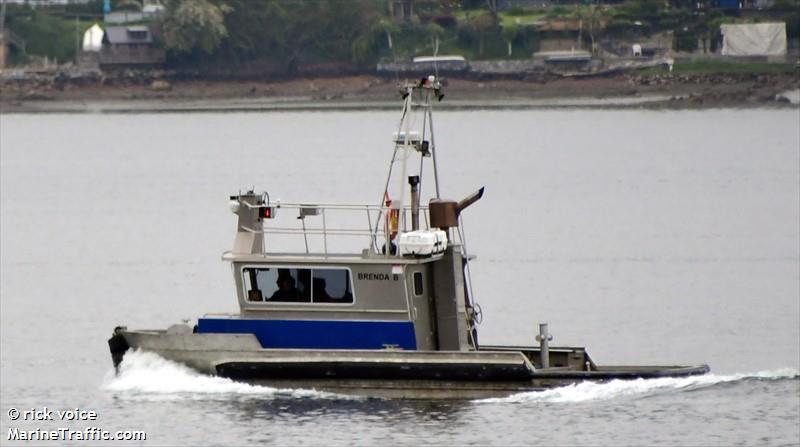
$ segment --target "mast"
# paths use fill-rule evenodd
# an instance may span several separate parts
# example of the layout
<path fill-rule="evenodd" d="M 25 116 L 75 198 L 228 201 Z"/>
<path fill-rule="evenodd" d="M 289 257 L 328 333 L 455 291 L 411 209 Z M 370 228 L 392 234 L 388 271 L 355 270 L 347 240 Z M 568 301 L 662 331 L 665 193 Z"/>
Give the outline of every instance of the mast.
<path fill-rule="evenodd" d="M 436 199 L 440 197 L 440 192 L 433 131 L 432 106 L 433 98 L 440 100 L 444 97 L 440 80 L 435 76 L 431 75 L 412 82 L 407 81 L 400 85 L 400 90 L 403 100 L 403 106 L 398 129 L 393 136 L 394 148 L 381 200 L 381 209 L 384 222 L 385 236 L 384 255 L 391 256 L 393 241 L 398 232 L 406 195 L 406 188 L 410 186 L 415 190 L 411 192 L 412 207 L 418 206 L 423 184 L 423 170 L 425 158 L 431 158 Z M 414 163 L 409 164 L 409 159 L 417 154 L 420 158 L 417 170 Z M 422 122 L 421 130 L 412 130 L 412 123 Z M 408 182 L 411 177 L 417 177 L 412 186 Z M 395 165 L 400 162 L 399 172 L 395 173 Z M 392 179 L 397 173 L 399 178 L 395 180 L 394 189 Z M 421 114 L 422 120 L 415 119 Z M 376 221 L 376 232 L 379 225 Z"/>

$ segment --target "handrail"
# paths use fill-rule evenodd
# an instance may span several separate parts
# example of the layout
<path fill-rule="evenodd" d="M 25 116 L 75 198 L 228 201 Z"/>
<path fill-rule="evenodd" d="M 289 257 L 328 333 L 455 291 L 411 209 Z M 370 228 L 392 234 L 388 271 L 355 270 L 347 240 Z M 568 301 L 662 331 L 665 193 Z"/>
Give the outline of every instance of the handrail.
<path fill-rule="evenodd" d="M 293 209 L 319 209 L 344 210 L 359 211 L 370 210 L 381 211 L 387 209 L 388 207 L 384 205 L 360 204 L 342 204 L 308 203 L 286 203 L 277 201 L 268 206 L 273 206 L 278 209 L 284 208 Z M 252 204 L 242 201 L 240 204 L 250 209 L 259 208 L 265 206 Z M 401 210 L 411 210 L 411 205 L 404 205 Z M 420 205 L 419 210 L 428 210 L 428 205 Z"/>
<path fill-rule="evenodd" d="M 297 203 L 292 203 L 276 202 L 274 206 L 277 208 L 288 208 L 292 209 L 313 208 L 339 210 L 345 210 L 362 211 L 366 209 L 379 211 L 389 208 L 384 205 L 360 204 L 335 204 L 313 203 L 307 203 L 303 204 Z M 411 205 L 406 205 L 401 208 L 404 210 L 411 210 Z M 424 205 L 420 205 L 419 209 L 423 209 L 427 210 L 428 206 Z M 251 204 L 247 206 L 253 207 Z"/>
<path fill-rule="evenodd" d="M 328 203 L 324 204 L 306 203 L 287 203 L 275 201 L 268 205 L 276 209 L 273 219 L 264 219 L 259 227 L 241 227 L 240 230 L 253 234 L 295 236 L 304 237 L 306 255 L 313 250 L 309 246 L 309 236 L 322 236 L 322 240 L 315 243 L 314 249 L 321 249 L 325 257 L 329 256 L 329 237 L 366 237 L 370 239 L 368 247 L 372 253 L 382 253 L 379 242 L 387 237 L 389 230 L 386 221 L 388 207 L 384 205 Z M 410 222 L 407 215 L 413 210 L 410 205 L 399 207 L 397 233 L 411 230 L 407 226 Z M 429 228 L 428 206 L 419 206 L 423 219 L 423 228 Z M 239 201 L 240 205 L 253 210 L 264 206 Z M 276 225 L 282 216 L 285 219 L 280 226 Z M 299 221 L 296 227 L 285 223 Z M 298 210 L 296 217 L 292 212 L 284 213 L 290 210 Z M 400 256 L 399 252 L 394 254 L 384 253 L 388 256 Z M 343 217 L 346 223 L 338 222 Z M 353 252 L 362 252 L 363 247 Z M 320 242 L 322 247 L 315 244 Z M 358 215 L 366 212 L 366 221 L 364 214 Z M 316 222 L 313 218 L 320 218 Z M 360 220 L 364 224 L 357 224 Z M 350 252 L 349 247 L 345 252 Z"/>
<path fill-rule="evenodd" d="M 270 227 L 269 229 L 257 230 L 246 227 L 242 227 L 246 232 L 257 234 L 266 234 L 270 233 L 281 234 L 296 234 L 300 235 L 304 234 L 315 235 L 334 234 L 339 235 L 362 236 L 371 236 L 373 233 L 367 230 L 347 229 L 310 229 L 279 227 Z"/>

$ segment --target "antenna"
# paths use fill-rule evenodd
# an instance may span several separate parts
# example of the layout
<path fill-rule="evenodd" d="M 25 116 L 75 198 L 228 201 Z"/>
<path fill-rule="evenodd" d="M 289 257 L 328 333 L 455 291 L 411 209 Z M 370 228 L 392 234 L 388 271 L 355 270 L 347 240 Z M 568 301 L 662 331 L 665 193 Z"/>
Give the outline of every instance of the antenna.
<path fill-rule="evenodd" d="M 432 75 L 412 82 L 407 81 L 399 86 L 403 102 L 401 117 L 397 130 L 393 136 L 394 147 L 380 204 L 381 211 L 375 223 L 375 233 L 377 233 L 382 216 L 386 230 L 386 246 L 385 255 L 390 256 L 392 241 L 399 231 L 399 214 L 403 209 L 408 176 L 417 177 L 421 180 L 425 158 L 432 156 L 435 197 L 440 199 L 440 193 L 434 141 L 433 136 L 432 105 L 434 97 L 440 100 L 443 96 L 441 83 L 436 76 Z M 391 191 L 395 165 L 397 161 L 401 163 L 396 195 L 392 198 Z M 412 119 L 415 123 L 414 111 L 419 109 L 423 116 L 421 132 L 412 130 Z M 421 156 L 417 173 L 408 164 L 409 158 L 416 154 Z M 421 194 L 421 182 L 412 186 L 419 188 L 411 194 Z M 430 143 L 424 138 L 429 135 Z"/>

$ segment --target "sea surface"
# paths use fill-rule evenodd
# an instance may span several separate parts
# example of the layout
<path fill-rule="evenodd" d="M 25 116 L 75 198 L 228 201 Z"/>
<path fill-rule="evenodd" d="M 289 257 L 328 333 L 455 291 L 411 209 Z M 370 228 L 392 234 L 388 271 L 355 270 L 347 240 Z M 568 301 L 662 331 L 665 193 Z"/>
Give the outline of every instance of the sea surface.
<path fill-rule="evenodd" d="M 155 329 L 211 312 L 236 312 L 231 270 L 219 256 L 232 245 L 236 220 L 227 207 L 227 196 L 255 186 L 286 202 L 379 202 L 400 113 L 389 111 L 254 112 L 0 115 L 0 445 L 351 445 L 800 446 L 800 111 L 796 109 L 661 111 L 572 108 L 567 110 L 447 110 L 434 115 L 442 196 L 459 199 L 483 185 L 487 194 L 464 213 L 474 292 L 485 314 L 479 337 L 483 344 L 532 344 L 540 322 L 548 322 L 556 344 L 585 346 L 598 364 L 710 364 L 712 373 L 699 377 L 584 384 L 496 399 L 469 401 L 412 401 L 353 398 L 309 390 L 273 389 L 204 376 L 148 353 L 130 353 L 115 377 L 106 341 L 116 325 Z M 8 441 L 9 432 L 65 429 L 87 434 L 95 427 L 109 432 L 144 431 L 147 441 Z M 48 415 L 49 410 L 95 411 L 94 420 L 34 420 Z"/>

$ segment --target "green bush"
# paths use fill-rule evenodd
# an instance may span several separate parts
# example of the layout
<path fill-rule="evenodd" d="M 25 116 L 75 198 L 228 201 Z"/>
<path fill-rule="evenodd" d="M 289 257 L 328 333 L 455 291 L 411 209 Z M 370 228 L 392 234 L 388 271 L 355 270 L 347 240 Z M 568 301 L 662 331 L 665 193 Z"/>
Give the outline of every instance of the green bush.
<path fill-rule="evenodd" d="M 469 47 L 477 43 L 479 38 L 477 30 L 473 27 L 467 24 L 459 25 L 457 29 L 457 38 L 459 44 L 465 47 Z"/>
<path fill-rule="evenodd" d="M 103 0 L 89 0 L 84 3 L 76 2 L 68 3 L 64 8 L 65 12 L 69 14 L 94 15 L 100 18 L 103 16 Z"/>
<path fill-rule="evenodd" d="M 658 20 L 663 8 L 663 2 L 656 0 L 632 0 L 634 1 L 625 2 L 620 8 L 622 12 L 631 17 L 634 17 L 640 20 L 646 20 L 651 21 Z"/>
<path fill-rule="evenodd" d="M 652 32 L 652 27 L 649 23 L 639 21 L 640 24 L 635 23 L 638 22 L 621 16 L 617 16 L 608 22 L 604 33 L 609 36 L 623 38 L 632 38 L 647 35 Z"/>
<path fill-rule="evenodd" d="M 528 12 L 524 9 L 518 6 L 514 6 L 505 11 L 505 15 L 506 14 L 510 16 L 515 16 L 515 17 L 528 15 Z"/>
<path fill-rule="evenodd" d="M 800 0 L 775 0 L 773 7 L 774 10 L 787 11 L 797 11 L 800 7 Z"/>
<path fill-rule="evenodd" d="M 793 13 L 785 14 L 780 16 L 780 20 L 784 21 L 786 24 L 786 28 L 787 38 L 792 39 L 800 38 L 800 13 L 796 9 Z"/>
<path fill-rule="evenodd" d="M 572 12 L 566 7 L 561 5 L 557 5 L 547 10 L 546 17 L 550 18 L 554 18 L 563 17 L 568 15 Z"/>
<path fill-rule="evenodd" d="M 675 63 L 673 73 L 700 74 L 724 74 L 747 73 L 772 74 L 787 74 L 796 73 L 799 71 L 791 64 L 757 63 L 742 63 L 708 60 L 699 60 L 695 61 L 679 61 Z"/>
<path fill-rule="evenodd" d="M 697 50 L 698 47 L 697 42 L 697 38 L 694 33 L 687 31 L 676 31 L 674 35 L 674 39 L 673 48 L 677 51 L 691 52 Z"/>
<path fill-rule="evenodd" d="M 79 41 L 86 29 L 95 22 L 89 21 L 78 21 L 77 30 L 74 19 L 64 18 L 50 13 L 44 8 L 8 8 L 6 20 L 6 26 L 26 41 L 26 51 L 27 55 L 45 56 L 61 63 L 75 59 L 76 33 Z"/>

